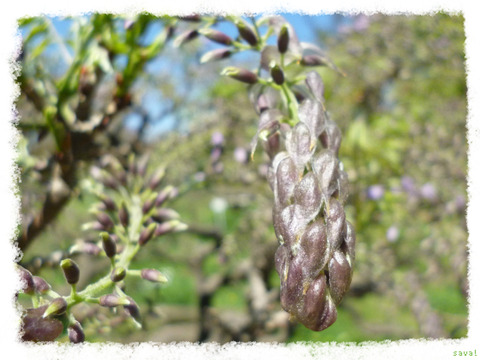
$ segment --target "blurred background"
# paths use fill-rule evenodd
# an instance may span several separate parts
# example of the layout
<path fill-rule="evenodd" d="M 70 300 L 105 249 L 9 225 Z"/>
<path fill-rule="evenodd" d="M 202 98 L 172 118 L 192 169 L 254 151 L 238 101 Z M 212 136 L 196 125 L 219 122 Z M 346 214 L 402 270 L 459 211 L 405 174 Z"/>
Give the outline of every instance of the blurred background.
<path fill-rule="evenodd" d="M 347 76 L 325 68 L 317 68 L 325 83 L 326 108 L 342 130 L 343 140 L 339 155 L 349 176 L 351 188 L 346 211 L 357 232 L 356 260 L 352 287 L 339 307 L 336 324 L 318 334 L 290 321 L 279 305 L 279 279 L 272 261 L 277 245 L 271 219 L 272 194 L 265 177 L 269 159 L 260 148 L 250 160 L 250 144 L 259 120 L 248 97 L 246 85 L 218 75 L 223 67 L 233 65 L 252 69 L 258 66 L 259 55 L 251 51 L 214 63 L 200 64 L 201 55 L 217 46 L 200 37 L 178 48 L 172 45 L 177 35 L 197 25 L 195 21 L 178 22 L 173 31 L 172 18 L 143 14 L 127 17 L 97 14 L 71 18 L 30 18 L 19 21 L 23 47 L 18 57 L 22 68 L 17 77 L 21 92 L 16 103 L 20 135 L 18 162 L 21 174 L 22 227 L 18 242 L 25 255 L 20 263 L 48 281 L 61 294 L 69 293 L 58 263 L 74 243 L 93 235 L 81 227 L 92 219 L 91 166 L 100 164 L 105 157 L 149 154 L 151 168 L 167 166 L 166 182 L 181 189 L 171 206 L 190 227 L 186 232 L 165 236 L 149 244 L 149 251 L 141 251 L 134 262 L 135 268 L 153 267 L 161 270 L 170 281 L 162 286 L 140 281 L 126 283 L 126 289 L 141 308 L 143 328 L 139 330 L 124 317 L 96 306 L 74 308 L 89 341 L 160 341 L 219 341 L 324 341 L 351 342 L 424 338 L 459 338 L 467 335 L 468 305 L 466 204 L 467 147 L 466 136 L 466 88 L 463 17 L 439 13 L 427 16 L 307 16 L 284 14 L 301 40 L 319 45 Z M 105 273 L 108 262 L 86 255 L 74 256 L 82 271 L 79 289 Z M 48 119 L 52 96 L 64 120 L 76 119 L 67 144 L 57 142 L 58 127 Z M 236 38 L 236 27 L 221 21 L 216 28 Z M 68 147 L 71 156 L 62 158 L 55 149 L 59 146 Z"/>

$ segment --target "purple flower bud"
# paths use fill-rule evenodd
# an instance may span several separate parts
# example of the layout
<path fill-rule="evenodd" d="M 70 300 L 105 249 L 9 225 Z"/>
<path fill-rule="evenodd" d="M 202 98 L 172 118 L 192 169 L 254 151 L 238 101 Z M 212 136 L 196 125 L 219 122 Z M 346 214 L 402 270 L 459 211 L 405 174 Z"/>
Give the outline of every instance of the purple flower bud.
<path fill-rule="evenodd" d="M 147 199 L 144 203 L 142 207 L 142 213 L 145 214 L 146 214 L 154 207 L 158 194 L 156 194 L 155 197 Z"/>
<path fill-rule="evenodd" d="M 175 47 L 179 47 L 192 40 L 198 37 L 199 34 L 197 30 L 196 29 L 194 30 L 189 30 L 181 34 L 175 39 L 174 44 Z"/>
<path fill-rule="evenodd" d="M 284 75 L 283 70 L 276 64 L 270 67 L 270 73 L 272 77 L 272 78 L 277 85 L 282 85 L 284 82 Z"/>
<path fill-rule="evenodd" d="M 118 215 L 120 222 L 124 228 L 127 228 L 129 224 L 129 213 L 124 202 L 122 202 L 122 203 L 119 210 L 118 211 Z"/>
<path fill-rule="evenodd" d="M 160 184 L 165 175 L 165 168 L 158 168 L 151 177 L 149 181 L 149 187 L 151 190 L 155 190 Z"/>
<path fill-rule="evenodd" d="M 148 227 L 143 229 L 140 235 L 138 242 L 140 246 L 144 246 L 154 235 L 156 231 L 158 226 L 157 223 L 152 223 L 148 225 Z"/>
<path fill-rule="evenodd" d="M 41 294 L 44 294 L 50 290 L 51 288 L 51 286 L 42 278 L 37 276 L 33 276 L 33 281 L 35 285 L 35 291 Z"/>
<path fill-rule="evenodd" d="M 153 220 L 159 223 L 161 223 L 170 220 L 178 219 L 181 217 L 180 216 L 177 212 L 172 209 L 166 208 L 160 208 L 151 216 Z"/>
<path fill-rule="evenodd" d="M 115 242 L 110 235 L 106 232 L 101 232 L 100 235 L 102 241 L 102 245 L 104 250 L 107 257 L 111 258 L 115 256 L 117 251 Z"/>
<path fill-rule="evenodd" d="M 97 216 L 97 221 L 102 225 L 105 230 L 109 230 L 113 228 L 114 226 L 114 224 L 112 220 L 108 214 L 104 213 L 99 213 Z"/>
<path fill-rule="evenodd" d="M 156 229 L 154 235 L 156 237 L 164 235 L 168 233 L 175 232 L 184 231 L 187 227 L 187 225 L 182 223 L 177 220 L 172 220 L 159 224 Z"/>
<path fill-rule="evenodd" d="M 204 28 L 206 29 L 201 29 L 200 28 L 199 33 L 211 40 L 217 43 L 225 45 L 231 45 L 232 43 L 232 39 L 227 35 L 217 30 L 209 28 Z"/>
<path fill-rule="evenodd" d="M 257 36 L 256 35 L 252 28 L 244 22 L 240 20 L 236 22 L 236 25 L 241 37 L 245 40 L 252 46 L 256 46 L 258 42 Z"/>
<path fill-rule="evenodd" d="M 112 281 L 113 282 L 117 282 L 121 281 L 125 278 L 126 274 L 126 270 L 122 267 L 115 267 L 112 271 L 110 277 Z"/>
<path fill-rule="evenodd" d="M 114 307 L 122 305 L 130 305 L 130 301 L 127 298 L 121 297 L 115 294 L 106 294 L 108 295 L 104 295 L 99 298 L 99 303 L 101 306 L 108 307 Z"/>
<path fill-rule="evenodd" d="M 61 297 L 54 299 L 46 309 L 43 315 L 43 319 L 49 316 L 54 316 L 64 314 L 67 309 L 67 304 L 66 300 L 62 297 Z"/>
<path fill-rule="evenodd" d="M 258 82 L 258 78 L 256 74 L 248 70 L 241 68 L 231 67 L 227 67 L 222 71 L 221 75 L 226 76 L 228 76 L 239 81 L 250 84 L 254 84 Z"/>
<path fill-rule="evenodd" d="M 288 49 L 289 41 L 289 34 L 288 27 L 287 25 L 283 25 L 278 36 L 277 43 L 278 51 L 282 54 L 286 53 Z"/>
<path fill-rule="evenodd" d="M 81 325 L 77 320 L 74 324 L 69 326 L 68 329 L 68 335 L 70 342 L 75 344 L 84 342 L 85 340 L 85 335 L 83 331 L 83 329 Z"/>
<path fill-rule="evenodd" d="M 387 242 L 388 241 L 392 243 L 397 241 L 399 236 L 399 229 L 394 225 L 393 225 L 389 227 L 386 233 Z"/>
<path fill-rule="evenodd" d="M 140 315 L 140 311 L 138 306 L 134 300 L 131 297 L 127 296 L 129 303 L 130 304 L 124 305 L 124 308 L 126 313 L 137 321 L 139 322 L 141 320 Z"/>
<path fill-rule="evenodd" d="M 48 306 L 48 304 L 35 309 L 28 309 L 25 316 L 22 319 L 22 333 L 23 331 L 22 340 L 25 341 L 32 341 L 36 342 L 51 341 L 55 340 L 62 333 L 63 329 L 62 322 L 54 318 L 44 318 L 43 315 Z"/>
<path fill-rule="evenodd" d="M 200 63 L 204 63 L 226 59 L 232 55 L 232 50 L 227 48 L 223 48 L 219 49 L 215 49 L 205 53 L 200 59 Z"/>
<path fill-rule="evenodd" d="M 141 272 L 141 277 L 146 280 L 153 282 L 157 282 L 164 283 L 168 281 L 168 280 L 160 271 L 153 269 L 142 269 Z"/>
<path fill-rule="evenodd" d="M 29 271 L 22 267 L 18 265 L 18 267 L 17 268 L 20 274 L 20 278 L 23 286 L 22 287 L 22 291 L 26 294 L 33 294 L 35 290 L 35 285 L 32 274 Z"/>
<path fill-rule="evenodd" d="M 115 211 L 116 210 L 116 206 L 115 203 L 112 198 L 102 194 L 101 196 L 101 200 L 105 208 L 105 210 L 111 211 Z"/>
<path fill-rule="evenodd" d="M 178 189 L 175 188 L 171 186 L 166 187 L 160 191 L 154 203 L 155 207 L 159 207 L 166 201 L 175 197 L 178 193 Z"/>
<path fill-rule="evenodd" d="M 377 201 L 378 200 L 382 199 L 384 195 L 384 189 L 383 185 L 379 185 L 378 184 L 370 186 L 367 189 L 367 196 L 369 199 Z"/>
<path fill-rule="evenodd" d="M 68 259 L 61 260 L 60 265 L 64 273 L 64 275 L 68 283 L 72 285 L 77 283 L 79 280 L 80 271 L 77 264 L 72 260 L 67 258 Z"/>

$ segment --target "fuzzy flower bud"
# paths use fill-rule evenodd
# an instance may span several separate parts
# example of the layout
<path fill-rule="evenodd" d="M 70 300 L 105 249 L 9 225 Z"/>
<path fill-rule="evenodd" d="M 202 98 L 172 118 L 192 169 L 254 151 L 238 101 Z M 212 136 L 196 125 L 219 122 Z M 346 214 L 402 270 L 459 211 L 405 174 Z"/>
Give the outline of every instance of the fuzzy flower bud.
<path fill-rule="evenodd" d="M 272 78 L 277 85 L 282 85 L 284 82 L 284 74 L 281 68 L 276 64 L 272 64 L 270 68 L 270 73 L 272 77 Z"/>
<path fill-rule="evenodd" d="M 232 43 L 232 39 L 227 35 L 217 30 L 209 28 L 204 28 L 206 29 L 200 29 L 198 32 L 209 39 L 210 40 L 220 44 L 227 45 L 231 45 Z"/>
<path fill-rule="evenodd" d="M 121 281 L 125 278 L 126 274 L 126 270 L 122 267 L 115 267 L 112 271 L 110 277 L 112 281 L 113 282 L 117 282 Z"/>
<path fill-rule="evenodd" d="M 221 73 L 221 75 L 226 76 L 228 76 L 239 81 L 250 84 L 254 84 L 258 82 L 258 78 L 256 74 L 248 70 L 242 68 L 230 67 L 226 67 Z"/>
<path fill-rule="evenodd" d="M 102 241 L 102 245 L 104 250 L 107 257 L 111 258 L 115 256 L 117 251 L 115 242 L 110 235 L 106 232 L 101 232 L 100 235 Z"/>
<path fill-rule="evenodd" d="M 163 179 L 165 175 L 165 168 L 161 167 L 154 172 L 149 181 L 148 185 L 151 190 L 155 190 L 159 185 Z"/>
<path fill-rule="evenodd" d="M 124 202 L 122 202 L 122 203 L 119 210 L 118 211 L 118 215 L 120 222 L 124 228 L 127 228 L 129 224 L 129 213 Z"/>
<path fill-rule="evenodd" d="M 277 46 L 280 53 L 283 54 L 287 52 L 289 43 L 289 34 L 288 27 L 287 25 L 283 25 L 280 31 L 277 41 Z"/>
<path fill-rule="evenodd" d="M 33 294 L 35 290 L 35 286 L 32 274 L 27 270 L 24 268 L 20 266 L 17 267 L 17 268 L 20 274 L 20 278 L 22 283 L 23 283 L 22 290 L 25 294 L 29 294 L 29 295 Z"/>
<path fill-rule="evenodd" d="M 189 30 L 181 34 L 175 39 L 174 43 L 173 43 L 175 47 L 179 47 L 183 45 L 188 42 L 189 42 L 198 37 L 199 34 L 197 30 Z"/>
<path fill-rule="evenodd" d="M 153 269 L 142 269 L 141 272 L 141 277 L 146 280 L 153 282 L 157 282 L 164 283 L 168 282 L 168 280 L 160 271 Z"/>
<path fill-rule="evenodd" d="M 113 222 L 109 215 L 105 213 L 100 213 L 97 215 L 97 219 L 98 223 L 100 223 L 105 230 L 109 230 L 113 228 L 114 227 L 114 223 Z"/>
<path fill-rule="evenodd" d="M 147 226 L 148 227 L 143 229 L 140 235 L 138 242 L 140 246 L 144 246 L 154 235 L 158 225 L 156 224 L 158 223 L 152 223 Z"/>
<path fill-rule="evenodd" d="M 236 25 L 241 37 L 245 40 L 252 46 L 256 46 L 258 42 L 257 36 L 256 35 L 252 28 L 244 22 L 240 20 L 236 22 Z"/>
<path fill-rule="evenodd" d="M 40 294 L 44 294 L 50 290 L 51 288 L 51 286 L 42 278 L 37 276 L 33 276 L 33 281 L 35 285 L 35 291 Z"/>
<path fill-rule="evenodd" d="M 84 342 L 85 340 L 85 335 L 82 327 L 81 325 L 78 321 L 68 327 L 68 335 L 70 342 L 75 344 Z"/>
<path fill-rule="evenodd" d="M 64 275 L 67 281 L 70 285 L 76 284 L 79 280 L 80 271 L 77 264 L 72 260 L 67 258 L 61 261 L 60 265 L 64 273 Z"/>
<path fill-rule="evenodd" d="M 121 297 L 115 294 L 106 294 L 108 295 L 104 295 L 99 298 L 99 303 L 101 306 L 108 307 L 114 307 L 122 305 L 130 305 L 130 303 L 128 299 L 124 297 Z"/>
<path fill-rule="evenodd" d="M 231 56 L 233 52 L 232 51 L 231 49 L 226 48 L 222 48 L 220 49 L 215 49 L 207 52 L 201 57 L 200 62 L 201 63 L 206 63 L 211 61 L 215 61 L 225 59 Z"/>
<path fill-rule="evenodd" d="M 54 299 L 50 304 L 45 311 L 43 315 L 43 319 L 49 316 L 54 316 L 64 314 L 67 309 L 67 304 L 66 300 L 62 297 L 61 297 Z"/>

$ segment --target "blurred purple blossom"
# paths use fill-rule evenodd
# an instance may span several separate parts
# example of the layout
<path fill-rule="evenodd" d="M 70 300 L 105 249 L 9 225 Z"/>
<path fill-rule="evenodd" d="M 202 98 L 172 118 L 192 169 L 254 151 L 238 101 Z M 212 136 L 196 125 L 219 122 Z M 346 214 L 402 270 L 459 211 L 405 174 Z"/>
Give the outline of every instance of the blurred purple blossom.
<path fill-rule="evenodd" d="M 437 198 L 437 191 L 434 185 L 430 183 L 426 183 L 421 187 L 420 192 L 421 197 L 427 200 L 433 201 L 434 200 Z"/>
<path fill-rule="evenodd" d="M 406 192 L 410 193 L 414 193 L 416 189 L 415 183 L 413 179 L 414 178 L 412 178 L 408 176 L 403 176 L 401 180 L 402 187 Z"/>
<path fill-rule="evenodd" d="M 211 137 L 211 144 L 214 146 L 219 146 L 223 145 L 224 141 L 224 137 L 223 134 L 217 131 L 218 132 L 214 132 Z"/>
<path fill-rule="evenodd" d="M 389 227 L 386 233 L 387 242 L 388 241 L 392 243 L 397 241 L 399 236 L 399 228 L 394 225 L 393 225 Z"/>
<path fill-rule="evenodd" d="M 458 212 L 459 210 L 459 212 L 464 210 L 466 206 L 466 200 L 464 196 L 462 195 L 457 195 L 455 199 L 455 205 Z"/>
<path fill-rule="evenodd" d="M 358 32 L 361 32 L 367 29 L 370 23 L 369 17 L 363 14 L 361 14 L 355 18 L 353 25 L 353 29 Z"/>
<path fill-rule="evenodd" d="M 239 163 L 244 164 L 247 162 L 248 158 L 248 154 L 246 149 L 242 147 L 237 147 L 234 151 L 234 159 Z"/>
<path fill-rule="evenodd" d="M 205 181 L 206 177 L 206 174 L 203 172 L 198 172 L 196 173 L 195 173 L 193 177 L 196 182 L 201 182 Z"/>
<path fill-rule="evenodd" d="M 385 190 L 383 185 L 379 185 L 378 184 L 370 186 L 367 189 L 367 197 L 372 200 L 380 200 L 384 195 Z"/>
<path fill-rule="evenodd" d="M 215 147 L 211 152 L 210 159 L 212 163 L 213 163 L 217 162 L 220 158 L 222 154 L 222 149 L 218 147 Z"/>

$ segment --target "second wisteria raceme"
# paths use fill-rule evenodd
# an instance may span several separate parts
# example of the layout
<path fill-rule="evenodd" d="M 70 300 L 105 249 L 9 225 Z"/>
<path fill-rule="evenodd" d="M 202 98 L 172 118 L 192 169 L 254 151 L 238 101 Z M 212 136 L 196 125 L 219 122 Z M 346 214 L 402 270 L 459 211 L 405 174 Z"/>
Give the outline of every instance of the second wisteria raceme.
<path fill-rule="evenodd" d="M 319 331 L 328 327 L 335 322 L 337 315 L 336 307 L 350 286 L 355 255 L 355 233 L 352 225 L 345 218 L 344 206 L 348 193 L 348 183 L 347 176 L 337 156 L 341 141 L 341 133 L 336 124 L 328 118 L 323 106 L 322 81 L 317 72 L 309 72 L 305 83 L 314 97 L 305 100 L 300 104 L 298 112 L 299 120 L 293 127 L 284 123 L 280 124 L 278 110 L 268 109 L 261 113 L 259 132 L 266 148 L 272 159 L 268 177 L 269 183 L 274 193 L 273 221 L 275 232 L 280 244 L 275 256 L 275 265 L 281 280 L 281 303 L 283 308 L 309 329 Z M 286 151 L 277 152 L 281 138 L 285 144 Z"/>

